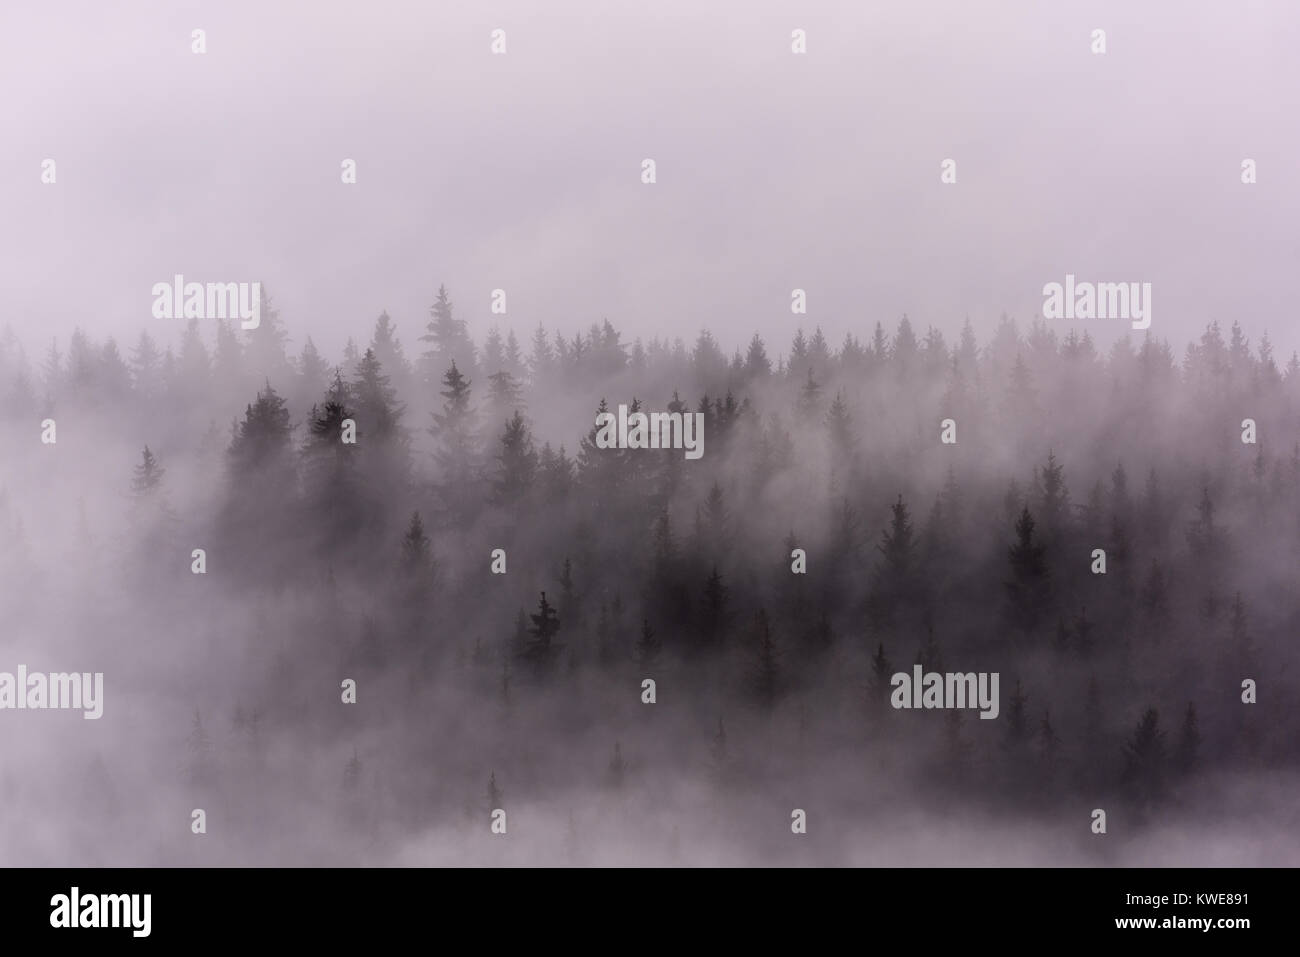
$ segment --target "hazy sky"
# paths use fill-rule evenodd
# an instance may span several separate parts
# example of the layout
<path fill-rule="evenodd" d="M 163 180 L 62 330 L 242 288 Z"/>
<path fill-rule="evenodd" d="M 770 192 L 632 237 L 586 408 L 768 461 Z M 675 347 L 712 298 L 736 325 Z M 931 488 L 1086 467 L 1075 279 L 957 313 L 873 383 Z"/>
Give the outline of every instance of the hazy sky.
<path fill-rule="evenodd" d="M 1267 329 L 1282 360 L 1300 346 L 1290 295 L 1300 251 L 1298 6 L 1274 2 L 1163 2 L 655 3 L 231 2 L 49 2 L 7 3 L 1 16 L 0 276 L 6 293 L 0 314 L 37 353 L 75 326 L 132 340 L 145 325 L 174 342 L 182 322 L 152 319 L 150 286 L 179 272 L 196 281 L 263 281 L 282 309 L 297 349 L 307 333 L 334 356 L 349 333 L 364 339 L 381 308 L 390 310 L 410 351 L 441 281 L 479 340 L 490 324 L 489 290 L 502 286 L 522 342 L 539 321 L 568 333 L 606 315 L 628 335 L 693 335 L 707 324 L 731 351 L 757 329 L 782 353 L 800 320 L 788 311 L 791 287 L 809 290 L 808 328 L 820 323 L 832 341 L 903 314 L 953 333 L 968 314 L 984 335 L 1003 310 L 1025 321 L 1041 309 L 1043 284 L 1073 272 L 1081 279 L 1152 282 L 1155 333 L 1181 347 L 1211 319 L 1242 321 L 1254 344 Z M 1128 325 L 1112 319 L 1088 324 L 1104 344 Z M 808 55 L 790 54 L 791 29 L 808 31 Z M 339 182 L 344 157 L 358 161 L 358 185 Z M 940 161 L 957 160 L 958 184 L 940 184 Z M 1241 185 L 1240 162 L 1257 160 L 1259 183 Z M 506 30 L 508 54 L 491 55 L 489 32 Z M 639 182 L 644 157 L 658 162 L 658 184 Z M 1106 29 L 1108 53 L 1090 53 L 1091 29 Z M 57 185 L 39 182 L 43 159 L 57 161 Z M 206 29 L 207 54 L 191 53 L 192 29 Z"/>

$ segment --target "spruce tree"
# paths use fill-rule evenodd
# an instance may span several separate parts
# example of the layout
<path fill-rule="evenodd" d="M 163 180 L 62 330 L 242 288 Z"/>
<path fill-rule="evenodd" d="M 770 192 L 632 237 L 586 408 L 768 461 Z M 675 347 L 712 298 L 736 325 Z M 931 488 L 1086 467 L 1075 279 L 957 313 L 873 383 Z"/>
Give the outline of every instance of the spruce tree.
<path fill-rule="evenodd" d="M 511 372 L 503 369 L 488 375 L 488 398 L 489 420 L 495 425 L 506 420 L 514 413 L 523 411 L 526 407 L 522 385 Z"/>
<path fill-rule="evenodd" d="M 1040 504 L 1040 515 L 1042 519 L 1042 532 L 1045 539 L 1050 540 L 1059 536 L 1064 530 L 1067 520 L 1069 508 L 1069 493 L 1064 481 L 1063 466 L 1058 463 L 1053 452 L 1049 451 L 1047 462 L 1037 473 L 1037 493 Z"/>
<path fill-rule="evenodd" d="M 708 548 L 715 552 L 724 553 L 728 550 L 731 528 L 731 516 L 726 506 L 724 494 L 720 484 L 714 480 L 704 504 L 703 515 L 703 530 Z"/>
<path fill-rule="evenodd" d="M 771 362 L 767 355 L 762 339 L 755 332 L 748 347 L 745 363 L 745 375 L 750 378 L 765 378 L 771 374 Z"/>
<path fill-rule="evenodd" d="M 1179 770 L 1185 773 L 1194 770 L 1197 765 L 1199 757 L 1200 737 L 1197 714 L 1194 703 L 1189 702 L 1185 714 L 1178 741 L 1176 753 L 1176 764 Z"/>
<path fill-rule="evenodd" d="M 362 771 L 362 764 L 359 758 L 356 748 L 354 747 L 353 754 L 345 766 L 343 778 L 343 785 L 346 790 L 355 790 L 360 783 Z"/>
<path fill-rule="evenodd" d="M 135 467 L 132 488 L 133 493 L 139 498 L 151 496 L 158 488 L 166 471 L 160 464 L 147 445 L 143 449 L 141 464 Z"/>
<path fill-rule="evenodd" d="M 399 422 L 405 407 L 398 399 L 396 391 L 392 386 L 374 349 L 368 347 L 356 366 L 349 390 L 349 396 L 357 417 L 359 441 L 365 441 L 368 446 L 400 438 Z"/>
<path fill-rule="evenodd" d="M 162 357 L 152 336 L 146 331 L 142 331 L 131 356 L 130 366 L 132 379 L 136 393 L 143 398 L 152 399 L 160 395 L 163 385 L 161 364 Z"/>
<path fill-rule="evenodd" d="M 369 347 L 379 364 L 388 374 L 398 392 L 403 392 L 410 382 L 411 369 L 393 322 L 385 309 L 377 318 Z"/>
<path fill-rule="evenodd" d="M 1034 540 L 1035 522 L 1027 507 L 1023 507 L 1015 527 L 1017 542 L 1009 548 L 1011 580 L 1004 583 L 1011 603 L 1013 623 L 1027 632 L 1037 628 L 1047 608 L 1050 585 L 1049 569 L 1045 557 L 1045 547 Z"/>
<path fill-rule="evenodd" d="M 1164 766 L 1166 759 L 1164 731 L 1160 729 L 1158 710 L 1149 707 L 1143 714 L 1131 736 L 1124 746 L 1124 780 L 1135 795 L 1144 800 L 1151 800 L 1158 796 L 1163 782 Z"/>
<path fill-rule="evenodd" d="M 244 330 L 247 340 L 244 358 L 251 372 L 256 376 L 283 383 L 287 381 L 291 371 L 286 353 L 289 337 L 279 312 L 274 306 L 272 299 L 264 286 L 259 286 L 260 312 L 259 323 L 255 328 Z"/>
<path fill-rule="evenodd" d="M 444 400 L 442 411 L 431 414 L 435 423 L 428 430 L 435 440 L 434 458 L 440 478 L 438 485 L 446 509 L 459 521 L 466 524 L 473 516 L 473 504 L 478 497 L 477 480 L 479 471 L 478 448 L 476 436 L 477 412 L 471 405 L 471 384 L 453 361 L 443 377 L 444 388 L 440 393 Z"/>
<path fill-rule="evenodd" d="M 798 416 L 806 422 L 815 421 L 821 410 L 821 396 L 822 386 L 816 381 L 812 367 L 808 365 L 806 379 L 800 391 L 797 409 Z"/>
<path fill-rule="evenodd" d="M 560 628 L 560 621 L 557 611 L 548 601 L 544 591 L 540 593 L 539 609 L 538 613 L 529 615 L 533 624 L 529 630 L 530 640 L 527 653 L 535 657 L 545 657 L 551 652 L 553 640 Z"/>
<path fill-rule="evenodd" d="M 856 437 L 853 430 L 852 419 L 842 389 L 836 395 L 826 415 L 825 423 L 830 444 L 832 459 L 838 466 L 843 467 L 852 462 L 856 444 Z"/>
<path fill-rule="evenodd" d="M 402 540 L 400 565 L 405 574 L 415 577 L 425 574 L 430 570 L 432 550 L 431 543 L 425 531 L 419 510 L 413 512 L 405 535 Z"/>
<path fill-rule="evenodd" d="M 500 440 L 501 447 L 497 454 L 498 465 L 493 485 L 493 501 L 499 505 L 512 506 L 521 502 L 529 493 L 533 487 L 539 469 L 539 458 L 534 448 L 532 436 L 521 414 L 517 410 L 506 425 Z"/>
<path fill-rule="evenodd" d="M 288 458 L 291 434 L 290 415 L 284 401 L 268 382 L 257 395 L 255 402 L 246 407 L 244 419 L 236 425 L 228 453 L 229 464 L 233 474 L 242 479 L 251 478 L 255 473 L 283 464 Z"/>
<path fill-rule="evenodd" d="M 308 422 L 308 431 L 301 452 L 304 500 L 315 530 L 327 546 L 338 547 L 355 539 L 364 524 L 369 497 L 357 473 L 358 445 L 343 441 L 347 420 L 355 421 L 350 390 L 338 373 L 322 404 L 313 407 Z"/>
<path fill-rule="evenodd" d="M 881 542 L 877 547 L 883 557 L 883 574 L 888 581 L 896 587 L 906 582 L 912 570 L 912 566 L 915 555 L 915 542 L 913 526 L 908 510 L 900 493 L 896 503 L 891 506 L 891 522 L 889 528 L 883 532 Z"/>
<path fill-rule="evenodd" d="M 452 304 L 444 286 L 440 285 L 435 302 L 430 309 L 430 317 L 425 334 L 420 337 L 420 341 L 429 343 L 430 347 L 423 355 L 427 379 L 434 379 L 435 370 L 446 370 L 450 365 L 472 373 L 475 366 L 475 346 L 469 337 L 465 321 L 455 317 Z"/>
<path fill-rule="evenodd" d="M 316 394 L 325 387 L 326 378 L 329 371 L 329 366 L 321 356 L 311 337 L 307 336 L 297 362 L 297 371 L 301 390 L 310 394 Z"/>
<path fill-rule="evenodd" d="M 1202 489 L 1202 496 L 1197 508 L 1197 518 L 1189 525 L 1187 535 L 1189 546 L 1194 557 L 1200 562 L 1206 562 L 1213 557 L 1219 544 L 1219 530 L 1214 521 L 1215 508 L 1207 487 Z"/>

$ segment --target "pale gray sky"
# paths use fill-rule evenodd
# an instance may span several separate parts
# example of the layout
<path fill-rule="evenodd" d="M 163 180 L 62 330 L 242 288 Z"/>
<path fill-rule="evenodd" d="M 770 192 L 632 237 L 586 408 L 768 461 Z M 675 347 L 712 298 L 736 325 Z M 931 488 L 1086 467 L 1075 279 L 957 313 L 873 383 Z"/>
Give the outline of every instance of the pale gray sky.
<path fill-rule="evenodd" d="M 78 325 L 131 340 L 145 325 L 173 340 L 181 322 L 150 317 L 150 286 L 179 272 L 196 281 L 262 280 L 278 301 L 298 347 L 307 333 L 332 354 L 387 307 L 411 350 L 441 281 L 479 339 L 490 325 L 489 290 L 507 289 L 511 324 L 524 341 L 539 320 L 568 333 L 606 315 L 631 336 L 715 330 L 728 352 L 758 330 L 781 352 L 800 321 L 788 312 L 791 287 L 809 290 L 808 328 L 820 323 L 832 341 L 904 313 L 953 334 L 968 313 L 984 336 L 1003 310 L 1025 321 L 1041 308 L 1041 285 L 1064 278 L 1153 282 L 1154 331 L 1181 348 L 1209 320 L 1241 320 L 1254 344 L 1267 329 L 1282 359 L 1300 345 L 1290 294 L 1300 252 L 1298 5 L 1273 2 L 1078 2 L 504 3 L 64 2 L 9 2 L 0 15 L 3 149 L 0 153 L 0 314 L 35 350 Z M 1123 320 L 1091 322 L 1103 344 L 1127 327 Z M 790 54 L 790 30 L 808 30 L 808 55 Z M 957 159 L 957 185 L 939 183 L 940 160 Z M 1242 158 L 1258 161 L 1258 185 L 1240 184 Z M 489 32 L 507 30 L 508 54 L 491 56 Z M 658 161 L 658 184 L 639 183 L 642 158 Z M 358 160 L 359 184 L 339 182 L 344 157 Z M 1090 30 L 1106 29 L 1108 53 L 1090 53 Z M 191 29 L 207 30 L 207 54 L 190 53 Z M 58 184 L 40 183 L 42 159 L 57 160 Z"/>

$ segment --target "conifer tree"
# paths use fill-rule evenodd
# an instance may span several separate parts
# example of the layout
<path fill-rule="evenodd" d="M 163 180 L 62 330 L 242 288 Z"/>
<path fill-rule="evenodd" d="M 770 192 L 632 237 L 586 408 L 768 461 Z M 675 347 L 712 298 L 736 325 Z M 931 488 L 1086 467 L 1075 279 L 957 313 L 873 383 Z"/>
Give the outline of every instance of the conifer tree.
<path fill-rule="evenodd" d="M 335 380 L 322 404 L 313 407 L 308 422 L 308 432 L 301 451 L 304 499 L 315 530 L 329 547 L 338 547 L 355 539 L 362 529 L 370 499 L 357 473 L 358 445 L 344 440 L 348 421 L 355 422 L 351 391 L 337 372 Z"/>
<path fill-rule="evenodd" d="M 368 347 L 356 365 L 354 375 L 350 383 L 349 396 L 357 415 L 358 433 L 362 440 L 370 444 L 400 439 L 400 420 L 405 407 L 398 399 L 396 391 L 392 386 L 374 349 Z"/>
<path fill-rule="evenodd" d="M 488 376 L 488 404 L 490 420 L 495 424 L 507 419 L 514 413 L 523 411 L 526 407 L 522 385 L 511 372 L 502 369 Z"/>
<path fill-rule="evenodd" d="M 356 748 L 354 747 L 353 754 L 345 766 L 343 778 L 343 785 L 346 790 L 355 790 L 360 783 L 362 771 L 362 764 L 359 758 Z"/>
<path fill-rule="evenodd" d="M 254 328 L 244 330 L 247 340 L 244 357 L 251 372 L 258 377 L 281 383 L 288 381 L 290 370 L 286 351 L 289 337 L 279 313 L 265 287 L 259 286 L 260 304 L 259 324 Z"/>
<path fill-rule="evenodd" d="M 725 503 L 725 498 L 720 484 L 715 480 L 704 503 L 703 516 L 703 528 L 707 544 L 714 551 L 725 552 L 730 539 L 731 517 Z"/>
<path fill-rule="evenodd" d="M 432 550 L 431 543 L 425 531 L 419 510 L 412 512 L 411 519 L 401 544 L 401 568 L 408 576 L 417 577 L 430 571 Z"/>
<path fill-rule="evenodd" d="M 1058 463 L 1053 452 L 1049 452 L 1047 463 L 1037 472 L 1037 492 L 1043 527 L 1041 531 L 1045 538 L 1049 539 L 1059 536 L 1065 527 L 1069 509 L 1069 494 L 1064 481 L 1063 466 Z"/>
<path fill-rule="evenodd" d="M 500 440 L 500 448 L 497 454 L 497 468 L 493 488 L 493 501 L 500 505 L 513 506 L 522 501 L 531 491 L 538 472 L 539 459 L 533 445 L 532 435 L 520 413 L 516 411 L 506 425 Z"/>
<path fill-rule="evenodd" d="M 1197 508 L 1197 517 L 1189 526 L 1187 535 L 1189 546 L 1194 557 L 1199 561 L 1207 561 L 1214 555 L 1219 544 L 1219 530 L 1214 521 L 1215 508 L 1207 487 L 1202 489 L 1202 495 Z"/>
<path fill-rule="evenodd" d="M 745 375 L 752 379 L 758 379 L 765 378 L 771 374 L 771 363 L 762 340 L 756 332 L 752 338 L 748 348 L 745 363 Z"/>
<path fill-rule="evenodd" d="M 255 401 L 247 406 L 243 421 L 236 425 L 228 453 L 231 469 L 243 479 L 259 471 L 274 467 L 287 461 L 291 436 L 290 415 L 284 401 L 269 383 L 258 393 Z"/>
<path fill-rule="evenodd" d="M 574 483 L 575 470 L 573 461 L 568 456 L 562 444 L 558 452 L 554 451 L 549 442 L 545 443 L 539 457 L 538 472 L 543 500 L 552 505 L 563 502 L 567 498 Z"/>
<path fill-rule="evenodd" d="M 446 508 L 462 521 L 468 521 L 471 516 L 471 504 L 475 497 L 479 465 L 476 435 L 477 413 L 471 404 L 471 384 L 453 361 L 443 377 L 444 388 L 440 393 L 444 400 L 442 411 L 433 413 L 434 424 L 428 429 L 436 443 L 434 458 L 440 478 L 439 486 Z"/>
<path fill-rule="evenodd" d="M 806 380 L 801 388 L 797 409 L 799 417 L 805 421 L 815 421 L 821 409 L 821 396 L 822 386 L 815 380 L 813 370 L 810 365 L 807 369 Z"/>
<path fill-rule="evenodd" d="M 1158 796 L 1163 782 L 1164 766 L 1166 758 L 1164 732 L 1160 729 L 1158 711 L 1149 707 L 1143 714 L 1131 736 L 1124 746 L 1124 781 L 1139 798 L 1150 800 Z"/>
<path fill-rule="evenodd" d="M 146 331 L 142 331 L 131 356 L 130 366 L 132 379 L 137 395 L 147 399 L 153 399 L 161 393 L 163 386 L 161 363 L 162 357 L 152 336 Z"/>
<path fill-rule="evenodd" d="M 321 356 L 312 339 L 309 335 L 305 341 L 297 361 L 297 374 L 294 393 L 298 398 L 315 397 L 325 390 L 329 373 L 329 366 Z"/>
<path fill-rule="evenodd" d="M 381 368 L 386 371 L 397 393 L 403 394 L 410 383 L 411 369 L 394 323 L 385 309 L 377 318 L 369 347 Z"/>
<path fill-rule="evenodd" d="M 219 319 L 216 324 L 216 341 L 212 366 L 213 376 L 215 385 L 224 392 L 228 393 L 243 386 L 244 371 L 243 366 L 243 349 L 236 334 L 231 321 L 227 319 Z"/>
<path fill-rule="evenodd" d="M 826 426 L 831 445 L 832 453 L 841 463 L 850 462 L 857 442 L 852 429 L 852 420 L 842 389 L 836 395 L 826 415 Z"/>
<path fill-rule="evenodd" d="M 430 317 L 425 334 L 420 337 L 420 341 L 429 343 L 430 347 L 423 355 L 427 378 L 432 380 L 438 372 L 452 366 L 468 372 L 473 372 L 476 360 L 474 344 L 469 337 L 465 321 L 456 318 L 445 287 L 440 285 L 434 304 L 430 307 Z"/>
<path fill-rule="evenodd" d="M 143 451 L 141 464 L 135 467 L 132 488 L 133 493 L 140 498 L 151 496 L 158 488 L 166 471 L 159 463 L 156 457 L 146 444 Z"/>
<path fill-rule="evenodd" d="M 1032 631 L 1039 625 L 1046 610 L 1050 585 L 1049 571 L 1045 557 L 1045 548 L 1034 539 L 1035 523 L 1027 507 L 1023 507 L 1016 525 L 1017 542 L 1009 548 L 1011 579 L 1005 584 L 1011 603 L 1013 621 L 1023 630 Z"/>
<path fill-rule="evenodd" d="M 543 657 L 551 652 L 553 640 L 560 628 L 560 622 L 557 611 L 548 601 L 543 590 L 540 597 L 538 613 L 529 615 L 533 623 L 529 631 L 531 642 L 528 650 L 533 656 Z"/>

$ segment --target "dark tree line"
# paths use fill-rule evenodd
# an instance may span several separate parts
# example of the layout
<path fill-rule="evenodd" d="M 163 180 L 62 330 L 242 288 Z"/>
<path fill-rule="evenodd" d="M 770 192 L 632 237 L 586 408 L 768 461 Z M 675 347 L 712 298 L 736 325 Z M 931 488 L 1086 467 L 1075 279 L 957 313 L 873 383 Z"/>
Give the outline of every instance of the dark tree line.
<path fill-rule="evenodd" d="M 1300 551 L 1300 362 L 1279 369 L 1266 336 L 1253 350 L 1236 323 L 1226 339 L 1214 324 L 1177 359 L 1168 342 L 1124 336 L 1102 356 L 1090 334 L 1004 320 L 982 345 L 968 322 L 955 344 L 934 328 L 919 336 L 909 320 L 831 345 L 819 329 L 799 332 L 775 360 L 757 335 L 730 356 L 707 330 L 694 341 L 624 340 L 608 319 L 569 337 L 537 327 L 522 347 L 513 330 L 494 329 L 477 345 L 441 288 L 410 360 L 390 316 L 381 313 L 364 347 L 350 340 L 338 364 L 327 363 L 308 336 L 293 354 L 285 325 L 267 300 L 259 330 L 187 324 L 175 350 L 143 332 L 128 354 L 79 332 L 34 372 L 13 339 L 0 341 L 0 387 L 16 431 L 43 417 L 97 424 L 135 469 L 116 478 L 135 502 L 130 531 L 170 575 L 187 575 L 190 542 L 209 542 L 210 563 L 242 593 L 281 595 L 284 641 L 315 661 L 356 662 L 364 675 L 414 671 L 417 683 L 468 668 L 483 707 L 567 687 L 573 707 L 600 708 L 590 689 L 649 674 L 687 688 L 700 710 L 700 740 L 733 749 L 743 721 L 804 709 L 919 745 L 949 783 L 1053 800 L 1100 781 L 1146 806 L 1169 798 L 1199 770 L 1295 761 L 1295 716 L 1241 701 L 1241 680 L 1294 682 L 1296 597 L 1281 584 Z M 890 710 L 889 676 L 917 663 L 934 670 L 999 671 L 1004 682 L 999 720 Z M 688 462 L 680 450 L 598 449 L 593 417 L 622 403 L 639 410 L 699 413 L 704 421 L 705 457 Z M 178 469 L 201 478 L 178 519 L 170 484 Z M 610 774 L 623 784 L 629 767 L 617 742 Z M 3 558 L 15 567 L 26 560 L 12 541 Z M 956 443 L 940 441 L 943 421 L 955 422 Z M 1243 443 L 1243 419 L 1256 423 L 1256 441 Z"/>

